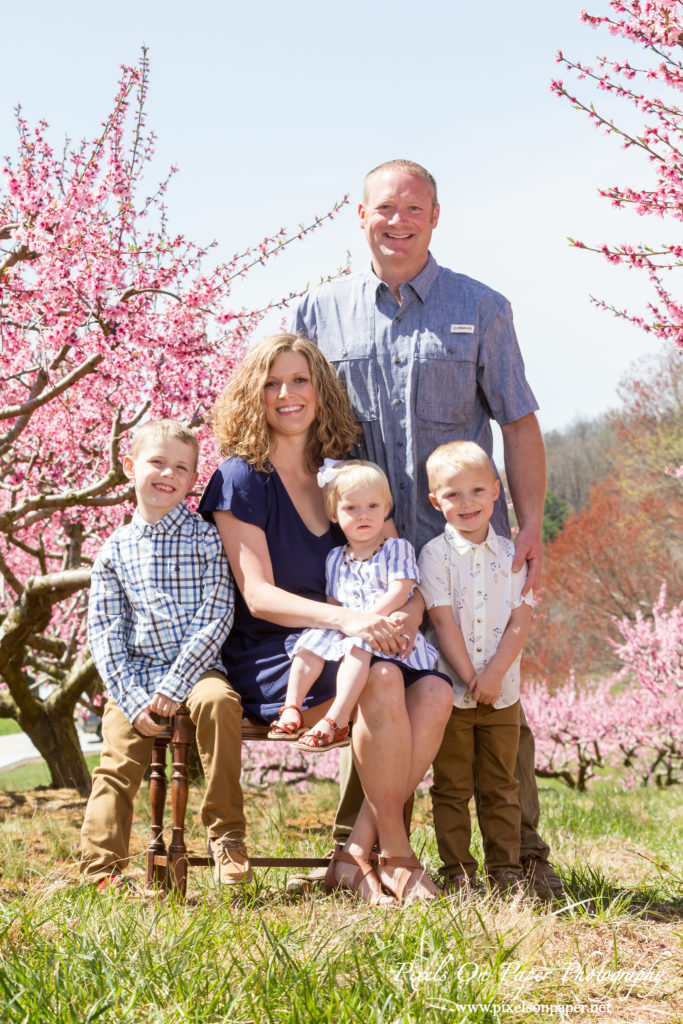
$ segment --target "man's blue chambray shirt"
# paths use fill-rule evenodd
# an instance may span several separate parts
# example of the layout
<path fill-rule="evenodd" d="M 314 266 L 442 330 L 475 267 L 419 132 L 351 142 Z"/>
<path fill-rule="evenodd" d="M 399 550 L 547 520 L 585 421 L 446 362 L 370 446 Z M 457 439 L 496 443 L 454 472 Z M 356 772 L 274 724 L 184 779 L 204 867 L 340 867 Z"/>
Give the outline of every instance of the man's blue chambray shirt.
<path fill-rule="evenodd" d="M 455 439 L 473 440 L 492 454 L 491 418 L 504 426 L 539 408 L 525 377 L 524 364 L 514 330 L 510 305 L 503 296 L 471 278 L 439 266 L 430 254 L 426 267 L 410 282 L 400 286 L 402 304 L 372 270 L 311 289 L 300 302 L 292 317 L 292 329 L 316 343 L 337 369 L 346 386 L 355 413 L 364 431 L 365 449 L 361 454 L 386 470 L 394 499 L 394 517 L 399 535 L 408 538 L 418 549 L 443 530 L 443 517 L 429 502 L 425 460 L 438 445 Z M 498 534 L 509 537 L 507 510 L 502 489 L 491 523 Z"/>
<path fill-rule="evenodd" d="M 117 529 L 105 542 L 93 565 L 88 616 L 88 639 L 94 663 L 113 700 L 131 722 L 149 705 L 150 699 L 156 691 L 180 703 L 205 671 L 222 668 L 219 650 L 232 625 L 234 610 L 234 591 L 228 563 L 217 530 L 182 503 L 155 524 L 147 524 L 136 510 L 132 522 Z"/>

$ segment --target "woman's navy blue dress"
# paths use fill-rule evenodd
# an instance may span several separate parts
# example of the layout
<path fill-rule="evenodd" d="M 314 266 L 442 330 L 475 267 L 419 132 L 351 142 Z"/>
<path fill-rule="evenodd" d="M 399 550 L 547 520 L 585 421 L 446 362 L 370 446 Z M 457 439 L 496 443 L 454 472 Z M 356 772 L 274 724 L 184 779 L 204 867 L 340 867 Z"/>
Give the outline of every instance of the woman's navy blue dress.
<path fill-rule="evenodd" d="M 275 586 L 315 601 L 325 601 L 325 561 L 330 549 L 345 542 L 343 535 L 336 523 L 321 537 L 310 532 L 300 517 L 276 471 L 258 472 L 241 458 L 233 457 L 223 462 L 214 473 L 200 501 L 199 511 L 206 520 L 213 522 L 214 511 L 230 510 L 237 519 L 261 528 L 265 533 L 271 560 Z M 240 694 L 244 710 L 251 717 L 268 722 L 275 718 L 284 703 L 291 661 L 285 650 L 285 637 L 298 631 L 288 626 L 280 626 L 251 615 L 237 587 L 234 625 L 222 648 L 222 659 L 230 684 Z M 326 662 L 322 673 L 306 699 L 303 707 L 310 707 L 335 697 L 338 662 Z"/>

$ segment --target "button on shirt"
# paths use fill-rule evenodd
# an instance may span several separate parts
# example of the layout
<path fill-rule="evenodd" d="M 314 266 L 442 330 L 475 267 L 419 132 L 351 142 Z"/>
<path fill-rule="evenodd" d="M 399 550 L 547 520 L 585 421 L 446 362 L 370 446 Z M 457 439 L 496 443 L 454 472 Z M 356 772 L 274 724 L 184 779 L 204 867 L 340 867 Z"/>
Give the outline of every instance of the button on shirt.
<path fill-rule="evenodd" d="M 449 606 L 462 632 L 470 659 L 476 672 L 480 672 L 495 654 L 513 609 L 525 603 L 533 607 L 533 596 L 530 590 L 523 598 L 521 593 L 526 579 L 526 565 L 517 573 L 513 573 L 514 544 L 509 539 L 496 535 L 490 525 L 486 540 L 481 544 L 473 544 L 447 523 L 444 533 L 427 544 L 419 555 L 420 587 L 428 610 L 434 607 Z M 503 678 L 500 698 L 494 706 L 498 709 L 512 705 L 519 699 L 521 654 L 510 667 Z M 473 707 L 476 703 L 447 661 L 440 655 L 438 667 L 454 680 L 454 706 L 461 708 Z"/>
<path fill-rule="evenodd" d="M 106 540 L 93 565 L 88 615 L 88 639 L 94 663 L 113 700 L 131 722 L 149 706 L 150 699 L 157 690 L 174 701 L 182 702 L 203 673 L 212 669 L 223 670 L 219 650 L 233 623 L 234 593 L 228 562 L 217 531 L 182 503 L 155 524 L 147 524 L 136 510 L 132 522 L 119 528 Z"/>
<path fill-rule="evenodd" d="M 430 505 L 424 463 L 438 445 L 456 439 L 473 440 L 492 454 L 491 418 L 504 426 L 539 408 L 525 377 L 524 365 L 514 330 L 510 305 L 504 297 L 477 281 L 439 266 L 430 254 L 426 267 L 410 282 L 400 286 L 401 304 L 372 270 L 312 289 L 301 301 L 293 315 L 292 329 L 319 345 L 344 381 L 356 416 L 363 428 L 365 444 L 360 454 L 380 465 L 387 473 L 394 500 L 394 517 L 399 534 L 412 542 L 417 550 L 443 530 L 443 516 Z M 510 536 L 506 503 L 502 490 L 491 521 L 497 533 Z"/>

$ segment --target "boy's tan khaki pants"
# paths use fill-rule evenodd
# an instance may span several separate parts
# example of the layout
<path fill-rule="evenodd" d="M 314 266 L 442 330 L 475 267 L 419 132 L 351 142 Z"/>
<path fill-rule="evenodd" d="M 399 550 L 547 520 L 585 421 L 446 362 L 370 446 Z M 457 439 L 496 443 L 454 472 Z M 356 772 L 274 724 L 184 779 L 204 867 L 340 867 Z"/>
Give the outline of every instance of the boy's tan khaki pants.
<path fill-rule="evenodd" d="M 94 769 L 92 791 L 87 804 L 81 834 L 81 867 L 86 877 L 94 881 L 105 875 L 123 871 L 128 863 L 134 799 L 150 761 L 154 738 L 140 735 L 114 702 L 108 700 L 103 717 L 103 747 L 99 765 Z M 242 710 L 239 698 L 222 673 L 211 671 L 202 676 L 186 698 L 185 705 L 197 729 L 197 743 L 207 783 L 201 810 L 202 821 L 212 839 L 228 832 L 244 836 L 245 824 L 240 776 L 241 770 L 241 728 Z"/>
<path fill-rule="evenodd" d="M 437 846 L 447 875 L 463 871 L 470 876 L 476 874 L 477 864 L 470 852 L 471 826 L 469 803 L 476 790 L 478 794 L 477 813 L 482 834 L 486 871 L 493 875 L 506 870 L 520 870 L 520 837 L 521 815 L 517 782 L 514 773 L 519 736 L 520 704 L 516 703 L 510 707 L 498 709 L 480 703 L 469 709 L 453 708 L 440 749 L 434 762 L 434 781 L 431 791 Z"/>

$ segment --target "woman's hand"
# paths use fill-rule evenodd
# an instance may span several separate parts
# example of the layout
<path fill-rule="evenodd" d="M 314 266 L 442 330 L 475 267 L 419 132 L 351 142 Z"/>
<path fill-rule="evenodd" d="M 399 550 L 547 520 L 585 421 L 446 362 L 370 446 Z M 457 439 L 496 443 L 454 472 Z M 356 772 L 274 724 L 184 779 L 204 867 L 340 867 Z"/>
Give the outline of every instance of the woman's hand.
<path fill-rule="evenodd" d="M 401 645 L 401 658 L 407 657 L 413 649 L 417 635 L 418 630 L 418 626 L 415 620 L 415 616 L 399 610 L 391 615 L 391 621 L 399 629 L 399 637 Z"/>
<path fill-rule="evenodd" d="M 391 614 L 391 620 L 398 628 L 401 647 L 401 657 L 407 657 L 412 650 L 421 624 L 425 609 L 424 599 L 416 587 L 404 607 Z"/>
<path fill-rule="evenodd" d="M 392 620 L 395 616 L 389 617 L 373 612 L 358 612 L 351 609 L 340 609 L 340 625 L 343 632 L 348 636 L 356 636 L 365 641 L 379 653 L 392 656 L 399 656 L 402 652 L 402 644 L 406 642 L 400 638 L 400 626 Z"/>

